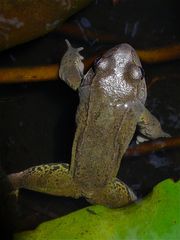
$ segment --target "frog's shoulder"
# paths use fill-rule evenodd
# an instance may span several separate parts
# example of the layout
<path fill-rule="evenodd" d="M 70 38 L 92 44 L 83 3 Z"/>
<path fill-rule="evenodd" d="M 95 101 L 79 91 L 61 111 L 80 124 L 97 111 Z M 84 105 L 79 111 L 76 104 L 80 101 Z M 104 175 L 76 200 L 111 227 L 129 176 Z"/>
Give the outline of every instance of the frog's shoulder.
<path fill-rule="evenodd" d="M 90 91 L 93 78 L 94 78 L 95 74 L 92 68 L 90 68 L 86 74 L 85 74 L 80 86 L 79 89 L 80 104 L 84 104 L 82 103 L 88 104 L 89 99 L 90 95 Z"/>
<path fill-rule="evenodd" d="M 81 88 L 85 87 L 86 86 L 90 86 L 92 82 L 93 77 L 94 79 L 95 73 L 93 70 L 93 68 L 90 68 L 86 74 L 84 76 L 83 80 L 81 84 Z"/>

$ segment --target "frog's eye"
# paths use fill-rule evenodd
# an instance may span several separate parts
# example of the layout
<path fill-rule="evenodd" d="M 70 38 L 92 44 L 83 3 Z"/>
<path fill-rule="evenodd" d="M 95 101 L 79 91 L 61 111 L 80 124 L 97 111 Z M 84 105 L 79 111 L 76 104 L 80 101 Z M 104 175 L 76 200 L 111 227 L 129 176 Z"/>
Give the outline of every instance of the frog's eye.
<path fill-rule="evenodd" d="M 93 71 L 95 71 L 101 58 L 102 57 L 97 57 L 94 62 L 93 67 L 92 65 Z"/>
<path fill-rule="evenodd" d="M 131 77 L 135 80 L 141 80 L 145 77 L 145 73 L 142 67 L 141 66 L 133 65 L 132 65 L 130 69 L 130 73 Z"/>
<path fill-rule="evenodd" d="M 139 67 L 141 72 L 141 81 L 144 77 L 145 79 L 145 72 L 143 68 L 141 67 Z"/>

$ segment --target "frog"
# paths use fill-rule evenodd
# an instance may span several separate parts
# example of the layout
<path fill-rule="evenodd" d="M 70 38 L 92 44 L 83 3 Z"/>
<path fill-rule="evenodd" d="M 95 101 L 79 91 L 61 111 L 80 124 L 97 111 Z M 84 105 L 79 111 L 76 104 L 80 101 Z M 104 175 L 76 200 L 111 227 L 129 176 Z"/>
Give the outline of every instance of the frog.
<path fill-rule="evenodd" d="M 76 115 L 76 129 L 72 149 L 70 164 L 64 163 L 53 163 L 34 166 L 19 172 L 10 174 L 8 177 L 14 189 L 18 189 L 23 188 L 48 194 L 76 198 L 84 197 L 91 204 L 97 204 L 112 208 L 117 208 L 127 205 L 136 201 L 137 197 L 133 190 L 117 176 L 121 163 L 121 161 L 135 133 L 136 129 L 138 129 L 137 143 L 153 139 L 170 136 L 168 133 L 164 132 L 159 121 L 145 106 L 147 95 L 147 89 L 145 79 L 145 74 L 138 56 L 134 48 L 126 43 L 118 44 L 107 51 L 98 59 L 95 62 L 84 75 L 84 70 L 83 57 L 80 53 L 83 49 L 82 47 L 74 48 L 66 39 L 67 49 L 61 60 L 59 72 L 60 79 L 79 94 L 79 103 Z"/>

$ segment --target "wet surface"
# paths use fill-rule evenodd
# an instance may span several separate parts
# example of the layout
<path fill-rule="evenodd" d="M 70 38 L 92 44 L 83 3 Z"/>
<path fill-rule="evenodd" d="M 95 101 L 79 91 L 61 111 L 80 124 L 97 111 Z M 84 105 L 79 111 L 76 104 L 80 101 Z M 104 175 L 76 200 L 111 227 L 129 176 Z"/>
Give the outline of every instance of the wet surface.
<path fill-rule="evenodd" d="M 31 166 L 51 162 L 70 162 L 71 148 L 75 130 L 75 114 L 78 103 L 78 94 L 67 87 L 64 83 L 59 81 L 12 85 L 0 85 L 0 158 L 2 170 L 1 179 L 5 179 L 4 173 L 16 172 Z M 116 41 L 129 43 L 138 48 L 148 48 L 170 44 L 179 40 L 178 21 L 176 1 L 152 1 L 144 3 L 144 1 L 120 1 L 119 5 L 113 7 L 111 1 L 96 1 L 91 6 L 70 19 L 68 23 L 76 25 L 79 30 L 79 35 L 71 38 L 69 33 L 68 37 L 75 46 L 84 46 L 83 54 L 88 57 L 100 49 L 111 47 L 114 43 L 106 39 L 98 41 L 99 32 L 116 35 Z M 11 196 L 7 198 L 6 193 L 11 188 L 5 180 L 0 183 L 2 191 L 1 219 L 8 230 L 12 229 L 16 231 L 33 228 L 43 221 L 67 214 L 88 205 L 84 198 L 76 200 L 69 198 L 55 197 L 26 190 L 20 190 L 19 201 L 15 205 L 15 199 Z M 154 65 L 144 65 L 147 83 L 149 87 L 148 92 L 147 107 L 160 121 L 163 128 L 173 136 L 180 136 L 180 98 L 179 94 L 180 84 L 179 78 L 180 74 L 180 61 L 172 61 L 172 62 Z M 179 149 L 163 150 L 145 155 L 134 157 L 124 157 L 119 172 L 119 177 L 135 190 L 140 198 L 150 192 L 157 183 L 167 178 L 178 180 L 180 175 L 179 154 Z M 7 67 L 38 65 L 55 63 L 59 62 L 65 50 L 64 38 L 68 36 L 58 31 L 18 47 L 0 53 L 0 67 Z M 89 35 L 90 31 L 94 33 L 93 37 Z M 157 79 L 152 85 L 153 79 Z"/>

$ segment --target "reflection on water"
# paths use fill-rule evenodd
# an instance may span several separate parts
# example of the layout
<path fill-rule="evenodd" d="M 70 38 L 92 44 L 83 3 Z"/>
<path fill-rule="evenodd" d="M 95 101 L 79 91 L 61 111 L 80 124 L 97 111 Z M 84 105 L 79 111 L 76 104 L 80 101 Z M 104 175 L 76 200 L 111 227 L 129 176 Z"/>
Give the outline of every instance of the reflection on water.
<path fill-rule="evenodd" d="M 149 160 L 149 163 L 153 165 L 155 168 L 166 167 L 166 166 L 168 167 L 171 163 L 169 159 L 163 156 L 158 156 L 155 154 L 150 154 L 149 158 L 148 156 Z"/>

